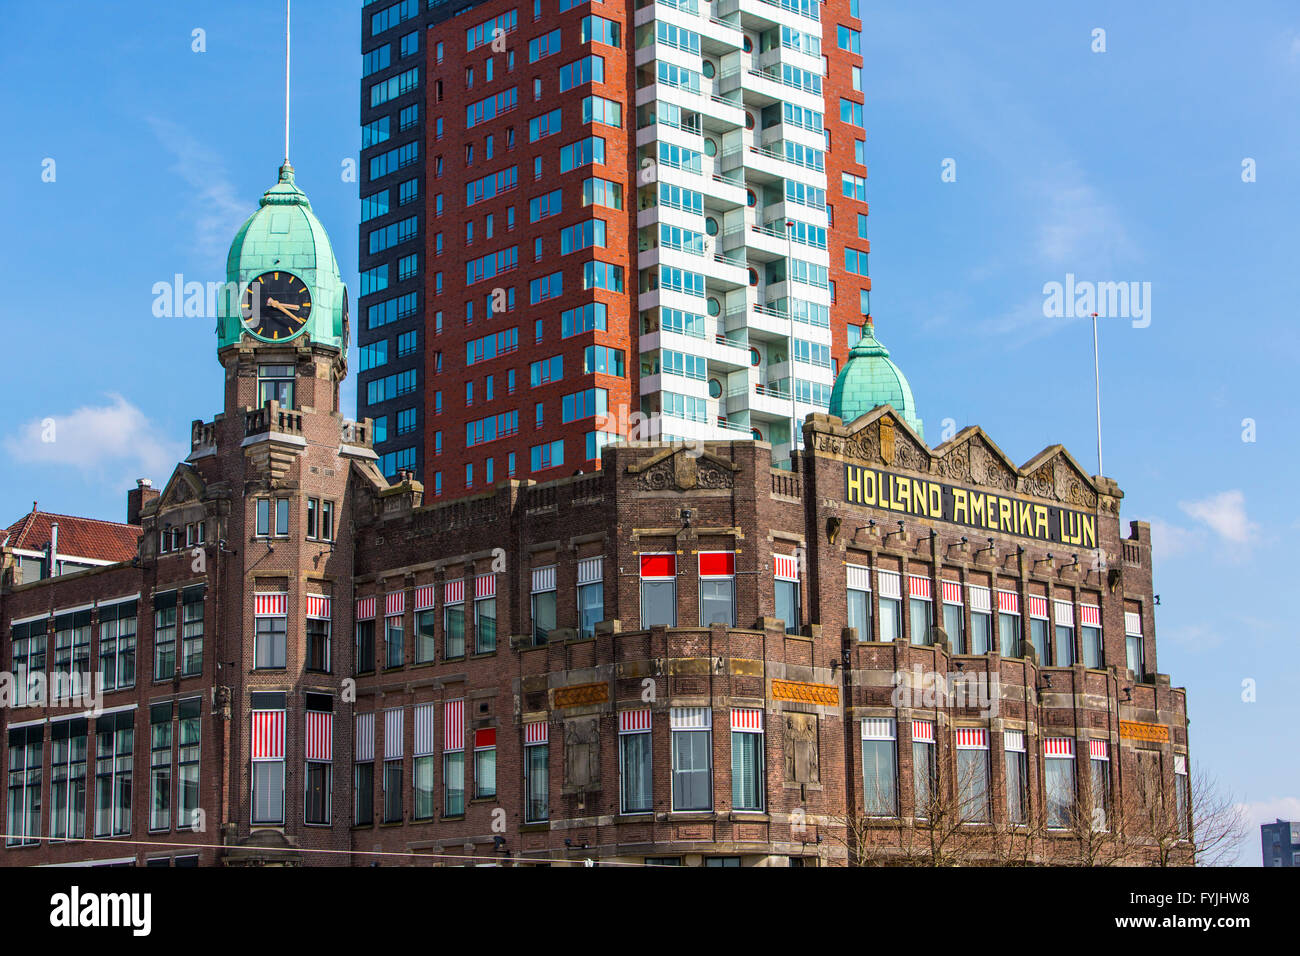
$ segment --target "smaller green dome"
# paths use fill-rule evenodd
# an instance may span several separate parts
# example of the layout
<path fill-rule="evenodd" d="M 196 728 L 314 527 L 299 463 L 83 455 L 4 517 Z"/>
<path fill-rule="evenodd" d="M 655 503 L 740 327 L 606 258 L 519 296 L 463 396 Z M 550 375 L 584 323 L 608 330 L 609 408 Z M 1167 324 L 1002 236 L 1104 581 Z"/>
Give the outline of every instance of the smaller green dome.
<path fill-rule="evenodd" d="M 265 191 L 258 208 L 238 230 L 227 257 L 227 288 L 234 292 L 220 297 L 217 327 L 219 349 L 238 343 L 243 336 L 252 334 L 243 326 L 238 303 L 248 283 L 263 273 L 281 270 L 297 275 L 312 292 L 311 316 L 299 336 L 320 344 L 346 350 L 345 331 L 346 289 L 326 230 L 311 209 L 309 198 L 295 183 L 293 166 L 286 164 L 280 167 L 278 182 Z"/>
<path fill-rule="evenodd" d="M 907 378 L 894 362 L 889 359 L 889 351 L 874 335 L 874 327 L 868 315 L 861 340 L 850 350 L 849 357 L 833 385 L 828 411 L 847 424 L 881 405 L 889 404 L 919 436 L 923 437 L 923 423 L 916 413 L 915 401 Z"/>

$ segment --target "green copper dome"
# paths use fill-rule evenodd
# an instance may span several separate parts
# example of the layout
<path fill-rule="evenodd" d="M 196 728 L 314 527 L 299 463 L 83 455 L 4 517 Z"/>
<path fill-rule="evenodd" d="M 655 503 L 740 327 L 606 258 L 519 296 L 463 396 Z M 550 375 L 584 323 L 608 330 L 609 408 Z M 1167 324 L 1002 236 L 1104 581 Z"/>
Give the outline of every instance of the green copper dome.
<path fill-rule="evenodd" d="M 292 340 L 310 338 L 313 343 L 346 350 L 346 290 L 327 232 L 312 211 L 307 195 L 295 184 L 293 167 L 287 164 L 280 168 L 279 181 L 265 192 L 257 209 L 239 229 L 230 248 L 227 261 L 227 288 L 234 292 L 220 297 L 217 328 L 219 349 L 238 343 L 243 335 L 266 342 L 243 326 L 240 313 L 240 300 L 249 283 L 266 272 L 287 272 L 298 277 L 310 291 L 311 310 L 307 322 Z"/>
<path fill-rule="evenodd" d="M 851 349 L 847 360 L 836 380 L 831 393 L 829 412 L 848 424 L 880 405 L 889 404 L 919 436 L 923 437 L 923 425 L 916 413 L 916 405 L 908 380 L 896 364 L 889 359 L 889 351 L 875 338 L 873 325 L 868 317 L 861 340 Z"/>

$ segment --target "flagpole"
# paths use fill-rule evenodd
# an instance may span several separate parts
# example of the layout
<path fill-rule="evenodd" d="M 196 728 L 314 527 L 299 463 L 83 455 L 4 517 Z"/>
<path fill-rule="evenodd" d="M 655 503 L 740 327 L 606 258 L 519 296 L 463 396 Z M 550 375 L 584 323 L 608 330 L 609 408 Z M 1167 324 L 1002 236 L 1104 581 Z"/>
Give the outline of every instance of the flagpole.
<path fill-rule="evenodd" d="M 290 39 L 291 13 L 290 8 L 291 0 L 286 0 L 285 76 L 285 139 L 284 164 L 289 166 L 290 126 Z"/>
<path fill-rule="evenodd" d="M 1096 400 L 1097 447 L 1098 455 L 1098 475 L 1105 475 L 1102 461 L 1102 437 L 1100 391 L 1099 355 L 1098 334 L 1098 313 L 1093 311 L 1092 316 L 1094 352 L 1094 365 Z"/>

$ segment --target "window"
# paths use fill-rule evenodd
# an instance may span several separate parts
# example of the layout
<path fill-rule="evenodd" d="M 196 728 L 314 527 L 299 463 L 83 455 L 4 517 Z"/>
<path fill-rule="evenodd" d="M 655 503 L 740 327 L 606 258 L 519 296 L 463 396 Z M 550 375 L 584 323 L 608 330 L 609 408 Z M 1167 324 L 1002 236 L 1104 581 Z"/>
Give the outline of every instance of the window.
<path fill-rule="evenodd" d="M 258 370 L 258 407 L 264 406 L 268 401 L 275 401 L 283 408 L 291 410 L 294 406 L 294 365 L 259 365 Z"/>
<path fill-rule="evenodd" d="M 580 43 L 596 42 L 615 47 L 621 47 L 620 38 L 621 29 L 620 24 L 599 16 L 589 15 L 581 20 Z"/>
<path fill-rule="evenodd" d="M 518 88 L 512 87 L 466 106 L 466 130 L 493 119 L 497 116 L 502 115 L 515 109 L 518 101 Z"/>
<path fill-rule="evenodd" d="M 1047 603 L 1045 598 L 1032 595 L 1028 597 L 1030 617 L 1030 639 L 1040 666 L 1047 666 L 1051 660 L 1048 654 L 1048 641 L 1049 621 L 1047 611 Z"/>
<path fill-rule="evenodd" d="M 496 648 L 496 579 L 494 574 L 478 576 L 475 580 L 475 653 L 492 653 Z"/>
<path fill-rule="evenodd" d="M 937 766 L 934 735 L 934 721 L 912 720 L 912 741 L 914 816 L 919 819 L 929 819 L 935 809 L 933 805 L 937 795 Z"/>
<path fill-rule="evenodd" d="M 1010 823 L 1020 825 L 1027 822 L 1028 808 L 1028 770 L 1024 731 L 1004 731 L 1004 748 L 1005 752 L 1007 817 Z"/>
<path fill-rule="evenodd" d="M 255 594 L 255 643 L 254 666 L 259 669 L 272 668 L 284 668 L 286 663 L 287 613 L 287 594 Z"/>
<path fill-rule="evenodd" d="M 774 580 L 775 602 L 775 616 L 785 622 L 786 633 L 798 634 L 801 626 L 799 595 L 798 559 L 796 556 L 774 555 L 775 569 Z"/>
<path fill-rule="evenodd" d="M 564 461 L 564 447 L 562 439 L 530 447 L 530 462 L 531 470 L 535 472 L 562 465 Z"/>
<path fill-rule="evenodd" d="M 586 124 L 597 123 L 621 129 L 622 121 L 622 107 L 620 103 L 595 95 L 583 98 L 581 106 L 581 123 Z"/>
<path fill-rule="evenodd" d="M 998 626 L 1000 651 L 1003 656 L 1019 658 L 1024 656 L 1022 642 L 1021 619 L 1019 611 L 1019 595 L 1011 591 L 997 590 L 998 608 Z"/>
<path fill-rule="evenodd" d="M 603 596 L 603 558 L 593 557 L 579 560 L 577 575 L 577 605 L 579 617 L 579 632 L 581 637 L 590 637 L 594 635 L 595 625 L 604 619 Z"/>
<path fill-rule="evenodd" d="M 525 823 L 546 821 L 549 817 L 549 740 L 548 725 L 543 722 L 525 724 L 524 771 L 525 809 Z"/>
<path fill-rule="evenodd" d="M 363 67 L 362 76 L 367 77 L 388 67 L 391 62 L 391 44 L 384 45 L 364 54 L 363 55 Z"/>
<path fill-rule="evenodd" d="M 9 730 L 7 846 L 39 843 L 41 835 L 41 801 L 43 758 L 44 724 L 39 724 Z M 113 725 L 113 717 L 101 718 L 99 722 Z M 111 733 L 109 762 L 112 767 Z M 129 817 L 125 833 L 129 831 Z"/>
<path fill-rule="evenodd" d="M 1071 666 L 1074 662 L 1074 621 L 1073 606 L 1070 602 L 1062 601 L 1054 601 L 1055 616 L 1054 647 L 1055 655 L 1054 662 L 1056 666 Z"/>
<path fill-rule="evenodd" d="M 400 707 L 384 710 L 384 754 L 382 786 L 383 790 L 383 822 L 388 823 L 402 822 L 403 816 L 403 751 L 404 711 Z"/>
<path fill-rule="evenodd" d="M 512 166 L 472 181 L 466 184 L 466 205 L 470 206 L 491 199 L 500 194 L 507 192 L 516 188 L 518 184 L 518 166 Z"/>
<path fill-rule="evenodd" d="M 582 190 L 582 206 L 597 205 L 615 209 L 623 209 L 623 189 L 621 184 L 593 177 L 584 180 Z"/>
<path fill-rule="evenodd" d="M 204 607 L 205 585 L 197 585 L 185 589 L 182 595 L 181 666 L 181 672 L 184 677 L 200 674 L 203 668 Z"/>
<path fill-rule="evenodd" d="M 542 114 L 529 120 L 528 129 L 528 139 L 530 143 L 545 137 L 561 132 L 561 110 L 557 108 L 547 113 Z"/>
<path fill-rule="evenodd" d="M 365 222 L 389 213 L 389 190 L 386 189 L 367 197 L 363 197 L 361 201 L 361 221 Z"/>
<path fill-rule="evenodd" d="M 911 643 L 915 645 L 929 645 L 933 643 L 931 632 L 933 624 L 933 613 L 931 597 L 931 583 L 928 577 L 908 574 L 909 598 L 910 634 Z"/>
<path fill-rule="evenodd" d="M 1192 825 L 1190 799 L 1190 780 L 1187 768 L 1187 755 L 1174 754 L 1175 809 L 1177 816 L 1178 833 L 1184 839 L 1191 839 Z"/>
<path fill-rule="evenodd" d="M 1100 607 L 1091 605 L 1080 605 L 1080 639 L 1084 666 L 1088 668 L 1100 668 L 1104 666 L 1104 652 L 1102 638 Z"/>
<path fill-rule="evenodd" d="M 583 166 L 605 163 L 605 139 L 601 137 L 591 136 L 562 147 L 560 151 L 560 158 L 561 172 L 567 172 Z"/>
<path fill-rule="evenodd" d="M 161 703 L 150 706 L 150 793 L 149 828 L 150 832 L 170 829 L 171 823 L 172 717 L 172 702 Z"/>
<path fill-rule="evenodd" d="M 444 702 L 444 816 L 457 817 L 464 814 L 465 793 L 464 774 L 464 699 Z"/>
<path fill-rule="evenodd" d="M 155 654 L 154 681 L 171 680 L 176 670 L 176 642 L 177 592 L 172 591 L 154 595 L 154 640 Z"/>
<path fill-rule="evenodd" d="M 510 10 L 466 30 L 467 40 L 467 52 L 471 52 L 478 47 L 492 43 L 496 35 L 496 31 L 501 30 L 501 36 L 517 30 L 518 10 Z"/>
<path fill-rule="evenodd" d="M 864 566 L 846 565 L 847 583 L 847 609 L 848 627 L 857 629 L 857 639 L 864 642 L 874 640 L 871 622 L 871 605 L 870 570 Z"/>
<path fill-rule="evenodd" d="M 595 329 L 606 330 L 607 308 L 604 303 L 588 303 L 588 304 L 561 312 L 561 336 L 565 338 Z"/>
<path fill-rule="evenodd" d="M 561 32 L 558 28 L 529 41 L 528 50 L 528 62 L 531 63 L 557 52 L 561 49 Z"/>
<path fill-rule="evenodd" d="M 556 272 L 551 275 L 531 280 L 530 285 L 530 304 L 535 304 L 560 296 L 563 291 L 562 273 Z"/>
<path fill-rule="evenodd" d="M 652 791 L 653 761 L 651 731 L 651 711 L 647 709 L 619 711 L 619 756 L 621 813 L 652 813 Z"/>
<path fill-rule="evenodd" d="M 496 797 L 496 731 L 492 728 L 475 730 L 475 796 L 479 799 Z"/>
<path fill-rule="evenodd" d="M 1145 680 L 1145 674 L 1140 612 L 1125 611 L 1126 666 L 1134 673 L 1136 680 L 1141 681 Z"/>
<path fill-rule="evenodd" d="M 761 812 L 764 808 L 764 753 L 763 710 L 750 708 L 731 708 L 732 786 L 732 810 Z"/>
<path fill-rule="evenodd" d="M 434 781 L 435 759 L 434 750 L 435 744 L 434 726 L 436 703 L 416 705 L 414 713 L 415 725 L 415 744 L 413 770 L 413 797 L 412 818 L 418 820 L 433 819 L 435 809 Z"/>
<path fill-rule="evenodd" d="M 199 777 L 202 698 L 182 699 L 179 704 L 178 773 L 177 780 L 177 808 L 176 827 L 182 830 L 197 829 L 199 822 Z"/>
<path fill-rule="evenodd" d="M 1075 770 L 1074 741 L 1070 738 L 1044 738 L 1044 782 L 1047 806 L 1047 825 L 1053 828 L 1067 828 L 1073 823 L 1075 799 Z"/>
<path fill-rule="evenodd" d="M 533 568 L 531 582 L 531 601 L 532 641 L 534 646 L 547 644 L 550 632 L 556 628 L 556 565 Z"/>
<path fill-rule="evenodd" d="M 436 612 L 434 606 L 434 588 L 430 586 L 417 588 L 414 642 L 414 663 L 426 663 L 436 660 L 436 645 L 435 630 Z M 421 605 L 428 604 L 427 608 Z"/>
<path fill-rule="evenodd" d="M 672 738 L 672 807 L 673 811 L 712 810 L 711 747 L 711 709 L 706 707 L 671 708 L 670 715 Z"/>
<path fill-rule="evenodd" d="M 451 659 L 463 657 L 465 653 L 464 634 L 464 580 L 447 581 L 444 586 L 444 659 Z"/>
<path fill-rule="evenodd" d="M 131 815 L 132 773 L 134 762 L 134 709 L 110 715 L 102 715 L 96 719 L 96 789 L 95 836 L 102 837 L 126 835 L 131 832 Z M 11 733 L 11 782 L 12 778 L 12 750 L 13 738 Z M 11 788 L 11 807 L 13 802 Z"/>
<path fill-rule="evenodd" d="M 252 793 L 251 822 L 255 824 L 280 824 L 284 822 L 284 693 L 253 693 L 252 698 Z"/>
<path fill-rule="evenodd" d="M 87 735 L 88 723 L 85 717 L 51 722 L 51 807 L 50 840 L 85 837 L 86 813 Z M 23 734 L 21 729 L 10 734 L 10 834 L 38 835 L 39 827 L 34 831 L 22 831 L 26 815 L 26 793 L 15 801 L 13 792 L 20 776 L 25 779 L 25 771 L 15 771 L 15 753 L 25 763 L 25 741 L 14 747 L 14 733 Z M 39 781 L 34 790 L 38 799 L 37 816 L 39 816 Z M 10 844 L 18 842 L 11 835 Z M 39 760 L 35 769 L 40 771 Z"/>
<path fill-rule="evenodd" d="M 1108 741 L 1102 740 L 1090 740 L 1090 778 L 1092 802 L 1092 818 L 1090 825 L 1094 831 L 1106 831 L 1109 827 L 1110 791 L 1110 771 Z"/>
<path fill-rule="evenodd" d="M 894 718 L 864 718 L 861 722 L 861 738 L 864 784 L 864 796 L 863 811 L 866 816 L 897 816 L 898 810 L 896 745 Z"/>
<path fill-rule="evenodd" d="M 385 633 L 386 667 L 391 668 L 401 667 L 404 662 L 404 637 L 403 618 L 401 614 L 385 616 Z"/>
<path fill-rule="evenodd" d="M 99 608 L 100 674 L 103 689 L 109 690 L 134 686 L 135 681 L 135 649 L 137 601 L 127 601 Z M 16 658 L 20 644 L 28 630 L 28 626 L 20 625 L 13 628 L 14 653 Z"/>
<path fill-rule="evenodd" d="M 596 55 L 589 55 L 580 59 L 561 67 L 559 71 L 559 92 L 564 92 L 573 87 L 592 82 L 604 82 L 604 58 Z"/>
<path fill-rule="evenodd" d="M 980 728 L 956 728 L 956 765 L 959 814 L 962 821 L 984 823 L 989 821 L 988 802 L 989 787 L 988 744 L 987 730 Z"/>
<path fill-rule="evenodd" d="M 733 552 L 699 552 L 699 570 L 700 626 L 707 626 L 718 622 L 732 628 L 736 625 L 734 594 L 735 557 Z"/>
<path fill-rule="evenodd" d="M 592 388 L 563 396 L 562 403 L 562 422 L 566 423 L 596 416 L 602 417 L 606 415 L 608 407 L 608 393 L 606 389 L 598 388 Z"/>
<path fill-rule="evenodd" d="M 370 106 L 373 108 L 397 98 L 417 88 L 419 84 L 419 68 L 415 67 L 374 84 L 370 88 Z"/>
<path fill-rule="evenodd" d="M 672 553 L 659 554 L 642 554 L 640 559 L 641 607 L 641 628 L 646 629 L 657 626 L 675 627 L 677 623 L 676 576 L 676 555 Z"/>
<path fill-rule="evenodd" d="M 531 199 L 529 206 L 529 221 L 534 222 L 551 216 L 558 215 L 562 210 L 562 192 L 559 188 L 546 194 Z"/>
<path fill-rule="evenodd" d="M 374 814 L 374 712 L 355 714 L 354 749 L 354 797 L 353 820 L 355 825 L 363 826 L 373 824 Z"/>
<path fill-rule="evenodd" d="M 604 220 L 594 219 L 564 228 L 560 234 L 562 255 L 585 248 L 596 247 L 604 247 L 606 243 L 606 224 Z"/>
<path fill-rule="evenodd" d="M 355 668 L 358 674 L 372 672 L 375 668 L 376 652 L 375 641 L 375 623 L 372 610 L 372 619 L 366 620 L 358 620 L 356 625 L 357 645 Z"/>
<path fill-rule="evenodd" d="M 944 630 L 953 653 L 958 654 L 967 654 L 963 624 L 963 609 L 960 583 L 942 580 L 941 584 L 943 603 L 943 612 Z"/>

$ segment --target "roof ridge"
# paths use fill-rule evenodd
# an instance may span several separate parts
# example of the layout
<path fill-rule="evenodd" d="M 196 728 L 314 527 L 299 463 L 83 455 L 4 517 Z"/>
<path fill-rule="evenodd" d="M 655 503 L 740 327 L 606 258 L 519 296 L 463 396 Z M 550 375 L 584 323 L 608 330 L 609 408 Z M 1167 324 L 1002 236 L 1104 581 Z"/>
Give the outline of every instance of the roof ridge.
<path fill-rule="evenodd" d="M 137 528 L 141 525 L 134 525 L 129 523 L 117 522 L 107 519 L 102 519 L 93 517 L 73 515 L 51 512 L 33 511 L 25 515 L 19 520 L 33 519 L 38 515 L 42 515 L 50 517 L 63 518 L 72 520 L 94 522 L 128 528 Z"/>

